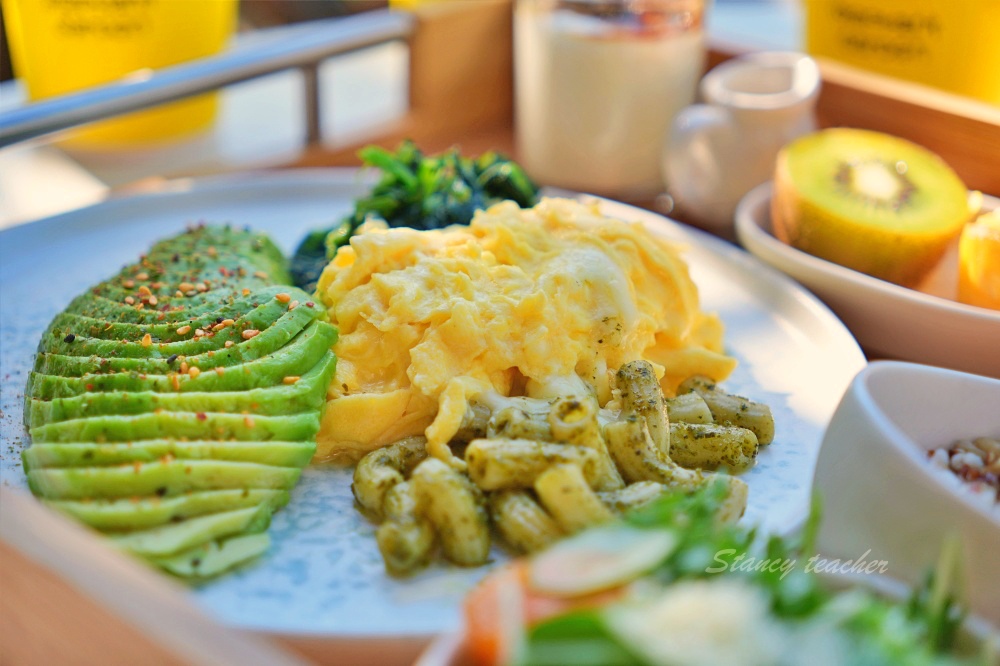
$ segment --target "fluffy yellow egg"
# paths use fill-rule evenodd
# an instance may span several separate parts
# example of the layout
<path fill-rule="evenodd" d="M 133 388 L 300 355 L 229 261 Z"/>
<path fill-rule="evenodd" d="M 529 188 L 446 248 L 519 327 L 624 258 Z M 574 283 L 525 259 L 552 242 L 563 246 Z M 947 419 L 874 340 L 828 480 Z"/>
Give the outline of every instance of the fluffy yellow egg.
<path fill-rule="evenodd" d="M 426 434 L 431 453 L 441 454 L 460 427 L 471 398 L 486 393 L 543 397 L 586 392 L 596 394 L 602 406 L 612 399 L 612 375 L 623 363 L 644 358 L 654 364 L 669 395 L 685 377 L 701 373 L 721 381 L 734 369 L 735 361 L 723 352 L 723 326 L 717 316 L 701 311 L 698 293 L 678 248 L 651 233 L 644 225 L 603 217 L 597 207 L 566 199 L 546 199 L 527 211 L 508 201 L 476 214 L 470 226 L 427 231 L 369 225 L 342 247 L 320 278 L 319 293 L 341 335 L 335 347 L 339 363 L 319 436 L 317 458 L 354 460 L 368 451 L 410 435 Z"/>

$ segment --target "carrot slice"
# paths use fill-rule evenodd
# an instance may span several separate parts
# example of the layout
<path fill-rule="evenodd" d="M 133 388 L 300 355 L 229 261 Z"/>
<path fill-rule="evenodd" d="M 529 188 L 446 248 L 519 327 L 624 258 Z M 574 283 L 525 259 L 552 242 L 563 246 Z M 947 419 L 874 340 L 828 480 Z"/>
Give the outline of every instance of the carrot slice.
<path fill-rule="evenodd" d="M 604 606 L 622 597 L 626 591 L 627 585 L 573 598 L 550 596 L 534 590 L 529 586 L 530 572 L 530 560 L 520 559 L 486 577 L 467 597 L 464 604 L 466 642 L 464 647 L 473 664 L 480 666 L 498 666 L 511 662 L 522 647 L 527 629 L 545 620 L 571 611 Z"/>

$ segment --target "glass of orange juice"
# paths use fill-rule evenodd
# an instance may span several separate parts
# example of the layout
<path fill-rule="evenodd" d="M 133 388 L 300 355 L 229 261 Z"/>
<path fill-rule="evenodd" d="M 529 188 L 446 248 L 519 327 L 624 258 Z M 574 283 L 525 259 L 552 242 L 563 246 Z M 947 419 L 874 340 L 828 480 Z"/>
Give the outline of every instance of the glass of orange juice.
<path fill-rule="evenodd" d="M 222 50 L 235 31 L 238 0 L 1 0 L 15 73 L 24 83 L 30 100 L 39 100 L 109 82 L 150 69 L 163 67 L 214 54 Z M 218 102 L 217 94 L 212 93 L 93 124 L 75 132 L 67 141 L 73 147 L 86 149 L 131 148 L 160 143 L 197 133 L 208 128 L 215 118 Z"/>

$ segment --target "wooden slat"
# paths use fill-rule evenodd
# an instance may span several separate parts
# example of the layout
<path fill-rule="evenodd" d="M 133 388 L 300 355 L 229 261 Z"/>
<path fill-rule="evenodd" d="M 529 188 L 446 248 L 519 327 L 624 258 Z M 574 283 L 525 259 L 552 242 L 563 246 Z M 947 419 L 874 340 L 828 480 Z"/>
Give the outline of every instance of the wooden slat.
<path fill-rule="evenodd" d="M 478 154 L 492 149 L 513 155 L 513 33 L 511 0 L 476 0 L 472 1 L 421 4 L 415 10 L 417 27 L 410 43 L 410 108 L 406 118 L 399 125 L 387 129 L 379 138 L 346 146 L 310 146 L 292 162 L 283 166 L 293 168 L 316 166 L 353 166 L 359 163 L 356 153 L 363 145 L 374 144 L 393 149 L 404 139 L 413 139 L 426 153 L 435 153 L 456 146 L 465 154 Z"/>
<path fill-rule="evenodd" d="M 0 664 L 75 664 L 81 666 L 107 666 L 136 664 L 180 666 L 184 661 L 105 608 L 99 605 L 52 571 L 41 566 L 0 540 L 0 576 L 4 577 L 0 591 Z"/>
<path fill-rule="evenodd" d="M 477 0 L 472 2 L 430 3 L 419 6 L 416 12 L 417 26 L 410 48 L 410 129 L 423 135 L 458 137 L 496 127 L 513 125 L 513 33 L 511 0 Z"/>
<path fill-rule="evenodd" d="M 109 666 L 140 664 L 238 664 L 242 666 L 304 666 L 305 662 L 260 637 L 223 626 L 198 609 L 182 587 L 138 561 L 110 548 L 89 530 L 44 507 L 28 494 L 0 485 L 0 664 L 98 664 Z"/>
<path fill-rule="evenodd" d="M 816 110 L 820 126 L 843 126 L 863 128 L 887 133 L 918 143 L 936 153 L 956 171 L 969 188 L 1000 195 L 1000 108 L 981 102 L 924 86 L 866 72 L 831 61 L 820 60 L 824 87 Z"/>

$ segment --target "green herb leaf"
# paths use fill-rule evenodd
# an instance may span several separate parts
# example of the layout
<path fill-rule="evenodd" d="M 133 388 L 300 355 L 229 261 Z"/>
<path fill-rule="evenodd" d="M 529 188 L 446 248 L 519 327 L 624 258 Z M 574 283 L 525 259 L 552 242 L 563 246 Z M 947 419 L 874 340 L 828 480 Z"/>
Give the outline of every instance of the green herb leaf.
<path fill-rule="evenodd" d="M 512 200 L 522 207 L 529 207 L 537 203 L 538 189 L 517 164 L 493 152 L 488 152 L 475 159 L 465 158 L 455 149 L 433 156 L 426 156 L 409 140 L 400 145 L 394 153 L 377 146 L 367 146 L 358 153 L 366 167 L 379 169 L 382 173 L 380 180 L 365 197 L 356 200 L 353 213 L 335 227 L 311 232 L 295 252 L 292 261 L 292 271 L 295 284 L 310 292 L 315 291 L 317 281 L 326 263 L 320 251 L 327 234 L 338 234 L 334 240 L 326 239 L 327 259 L 366 221 L 373 218 L 384 220 L 390 227 L 410 227 L 423 230 L 437 229 L 457 224 L 469 224 L 475 212 L 504 200 Z M 348 232 L 343 234 L 344 223 Z"/>

